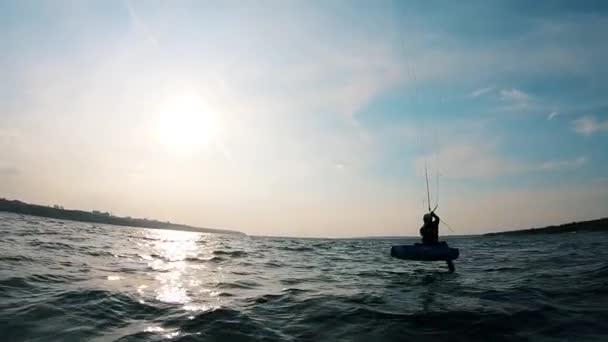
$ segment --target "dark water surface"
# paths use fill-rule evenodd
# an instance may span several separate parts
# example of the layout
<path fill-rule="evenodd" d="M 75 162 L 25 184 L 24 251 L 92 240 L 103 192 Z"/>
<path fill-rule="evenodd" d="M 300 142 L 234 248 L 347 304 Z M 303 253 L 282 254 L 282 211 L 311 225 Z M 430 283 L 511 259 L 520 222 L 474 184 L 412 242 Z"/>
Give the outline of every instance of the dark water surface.
<path fill-rule="evenodd" d="M 391 244 L 410 243 L 414 240 L 336 240 L 241 237 L 98 225 L 0 213 L 0 341 L 407 341 L 608 341 L 608 233 L 587 233 L 516 237 L 474 237 L 449 239 L 450 245 L 460 248 L 461 256 L 456 262 L 456 273 L 447 275 L 445 264 L 400 261 L 389 257 Z"/>

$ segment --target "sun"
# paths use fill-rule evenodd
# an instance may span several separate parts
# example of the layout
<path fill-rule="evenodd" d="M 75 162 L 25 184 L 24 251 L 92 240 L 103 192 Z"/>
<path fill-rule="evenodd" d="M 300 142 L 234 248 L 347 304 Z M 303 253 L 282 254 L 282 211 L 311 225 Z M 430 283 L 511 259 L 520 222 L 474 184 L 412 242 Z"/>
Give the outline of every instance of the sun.
<path fill-rule="evenodd" d="M 158 135 L 162 144 L 179 152 L 189 151 L 201 148 L 210 145 L 216 140 L 219 133 L 219 127 L 216 113 L 212 109 L 208 107 L 200 96 L 196 95 L 181 95 L 169 98 L 161 107 L 158 119 Z"/>

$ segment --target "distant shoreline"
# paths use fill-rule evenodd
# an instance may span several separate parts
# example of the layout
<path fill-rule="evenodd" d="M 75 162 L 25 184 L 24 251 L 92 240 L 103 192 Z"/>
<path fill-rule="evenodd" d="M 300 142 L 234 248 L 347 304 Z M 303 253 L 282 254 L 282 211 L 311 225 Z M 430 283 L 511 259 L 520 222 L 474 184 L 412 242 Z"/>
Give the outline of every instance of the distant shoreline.
<path fill-rule="evenodd" d="M 242 235 L 246 234 L 235 230 L 208 228 L 198 227 L 144 218 L 135 218 L 114 216 L 108 212 L 65 209 L 60 206 L 47 206 L 27 203 L 17 200 L 11 200 L 0 198 L 0 212 L 6 212 L 80 222 L 107 224 L 119 226 L 177 230 L 208 233 Z M 572 232 L 598 232 L 603 231 L 608 232 L 608 217 L 594 220 L 584 221 L 544 227 L 487 233 L 480 236 L 528 235 L 541 234 L 554 234 Z M 354 237 L 332 238 L 333 239 L 377 239 L 381 240 L 394 239 L 414 239 L 419 237 L 411 236 L 369 236 L 365 237 Z M 449 237 L 465 237 L 470 235 L 455 235 Z M 307 237 L 311 239 L 327 239 L 322 237 Z M 477 233 L 470 236 L 479 236 Z M 281 238 L 276 235 L 272 238 Z"/>
<path fill-rule="evenodd" d="M 55 205 L 54 207 L 26 203 L 16 200 L 8 200 L 0 197 L 0 212 L 8 212 L 20 214 L 81 222 L 109 224 L 119 226 L 139 227 L 144 228 L 167 229 L 220 234 L 246 235 L 244 233 L 234 230 L 205 228 L 147 219 L 115 216 L 107 212 L 64 209 L 63 207 Z"/>
<path fill-rule="evenodd" d="M 604 218 L 600 219 L 579 222 L 575 222 L 559 225 L 550 226 L 539 228 L 534 228 L 508 231 L 496 232 L 483 234 L 483 236 L 521 235 L 546 234 L 554 234 L 572 232 L 591 232 L 608 231 L 608 218 Z"/>

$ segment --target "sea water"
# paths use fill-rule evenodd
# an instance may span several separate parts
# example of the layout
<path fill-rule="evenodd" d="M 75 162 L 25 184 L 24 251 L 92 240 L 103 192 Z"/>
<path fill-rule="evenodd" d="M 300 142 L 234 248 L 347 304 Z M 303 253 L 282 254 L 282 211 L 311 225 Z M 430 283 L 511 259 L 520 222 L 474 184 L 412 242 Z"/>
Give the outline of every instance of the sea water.
<path fill-rule="evenodd" d="M 408 341 L 608 341 L 608 233 L 572 233 L 549 235 L 448 238 L 449 245 L 461 249 L 455 273 L 449 274 L 443 262 L 412 262 L 390 258 L 390 247 L 395 244 L 413 243 L 416 239 L 305 239 L 220 235 L 93 224 L 0 213 L 0 341 Z"/>

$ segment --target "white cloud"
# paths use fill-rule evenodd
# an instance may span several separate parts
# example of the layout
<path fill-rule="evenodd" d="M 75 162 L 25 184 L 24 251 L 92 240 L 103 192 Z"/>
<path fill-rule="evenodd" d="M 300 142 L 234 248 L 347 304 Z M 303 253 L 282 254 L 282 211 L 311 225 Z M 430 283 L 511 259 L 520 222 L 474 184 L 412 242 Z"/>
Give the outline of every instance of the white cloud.
<path fill-rule="evenodd" d="M 608 131 L 608 120 L 598 121 L 595 117 L 589 116 L 585 116 L 573 121 L 572 122 L 572 128 L 576 133 L 584 135 L 589 136 L 595 133 Z"/>
<path fill-rule="evenodd" d="M 526 102 L 531 98 L 530 95 L 529 95 L 522 91 L 515 88 L 510 88 L 512 89 L 504 89 L 500 91 L 501 100 L 521 103 L 522 102 Z"/>
<path fill-rule="evenodd" d="M 471 92 L 470 96 L 473 97 L 478 97 L 490 92 L 494 90 L 495 88 L 495 86 L 490 86 L 488 87 L 477 89 Z"/>
<path fill-rule="evenodd" d="M 547 120 L 551 120 L 555 118 L 555 117 L 559 115 L 560 114 L 556 111 L 551 112 L 548 116 L 547 119 Z"/>

